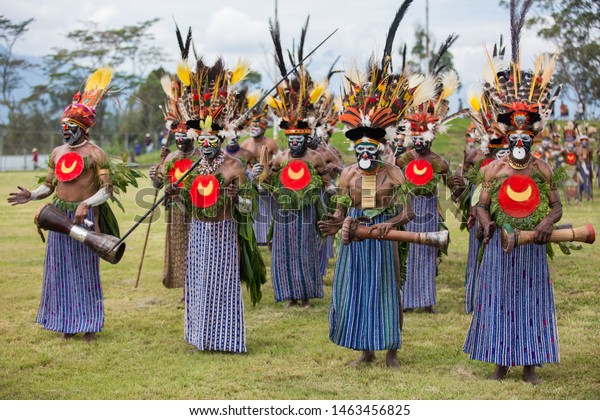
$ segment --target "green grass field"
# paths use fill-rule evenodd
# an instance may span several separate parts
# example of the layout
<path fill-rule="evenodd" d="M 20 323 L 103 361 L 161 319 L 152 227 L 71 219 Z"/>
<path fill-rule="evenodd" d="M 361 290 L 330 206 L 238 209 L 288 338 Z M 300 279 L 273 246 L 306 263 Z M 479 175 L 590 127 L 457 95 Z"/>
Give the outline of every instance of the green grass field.
<path fill-rule="evenodd" d="M 542 383 L 535 387 L 521 382 L 521 368 L 513 369 L 503 383 L 488 380 L 494 366 L 470 360 L 461 350 L 470 319 L 463 311 L 464 273 L 467 251 L 467 233 L 458 231 L 458 224 L 449 210 L 447 220 L 452 238 L 448 256 L 442 262 L 438 279 L 438 314 L 408 313 L 405 317 L 399 372 L 385 368 L 384 353 L 379 353 L 373 366 L 354 368 L 347 366 L 359 353 L 336 346 L 328 340 L 328 315 L 334 264 L 331 260 L 325 280 L 325 297 L 306 309 L 285 309 L 282 304 L 274 304 L 270 281 L 265 285 L 263 300 L 254 308 L 244 289 L 248 354 L 238 355 L 191 351 L 183 338 L 183 305 L 178 303 L 182 291 L 165 289 L 161 282 L 165 226 L 162 219 L 153 224 L 139 288 L 134 288 L 146 227 L 140 228 L 128 238 L 126 255 L 118 265 L 101 264 L 106 313 L 105 328 L 96 341 L 88 345 L 79 336 L 69 341 L 63 341 L 58 333 L 46 331 L 34 323 L 41 291 L 44 249 L 33 223 L 33 217 L 40 202 L 11 208 L 4 199 L 19 185 L 34 186 L 34 173 L 0 173 L 0 226 L 1 230 L 0 331 L 0 398 L 5 399 L 600 399 L 600 265 L 598 245 L 584 245 L 584 249 L 569 256 L 558 254 L 550 264 L 555 291 L 561 350 L 561 363 L 541 368 Z M 592 222 L 600 232 L 600 203 L 586 203 L 565 208 L 563 220 L 578 225 Z M 115 210 L 123 232 L 131 226 L 135 215 L 144 213 L 136 204 L 136 190 L 123 197 L 126 213 Z M 455 144 L 453 148 L 443 145 L 460 159 L 463 150 Z M 149 187 L 149 179 L 144 179 L 141 186 Z M 453 136 L 457 143 L 464 137 Z M 269 254 L 263 250 L 267 264 Z"/>

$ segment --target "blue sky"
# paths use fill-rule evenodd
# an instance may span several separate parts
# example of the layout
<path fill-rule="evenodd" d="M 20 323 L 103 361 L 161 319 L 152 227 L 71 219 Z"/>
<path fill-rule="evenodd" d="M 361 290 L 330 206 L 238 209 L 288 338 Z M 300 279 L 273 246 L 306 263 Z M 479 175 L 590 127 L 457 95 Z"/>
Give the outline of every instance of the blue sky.
<path fill-rule="evenodd" d="M 138 1 L 112 0 L 94 1 L 82 0 L 76 3 L 64 0 L 20 0 L 4 4 L 2 14 L 13 21 L 20 21 L 31 17 L 35 19 L 26 35 L 15 47 L 16 53 L 33 56 L 43 56 L 56 47 L 68 46 L 65 33 L 84 26 L 84 21 L 96 21 L 102 27 L 115 28 L 158 17 L 162 19 L 153 28 L 154 44 L 165 52 L 164 60 L 155 64 L 170 70 L 175 70 L 178 51 L 174 31 L 173 17 L 183 31 L 191 25 L 197 50 L 210 62 L 218 55 L 222 55 L 228 65 L 233 66 L 239 57 L 249 58 L 253 68 L 265 75 L 273 72 L 271 59 L 272 45 L 268 30 L 268 18 L 273 16 L 274 0 L 226 0 L 164 1 L 150 0 Z M 311 18 L 305 49 L 310 50 L 335 28 L 340 30 L 315 54 L 308 69 L 315 78 L 322 78 L 335 58 L 341 56 L 337 68 L 344 69 L 356 62 L 361 69 L 373 51 L 381 55 L 388 28 L 401 0 L 279 0 L 278 9 L 284 48 L 291 48 L 293 39 L 298 39 L 301 27 L 308 13 Z M 429 25 L 432 36 L 438 43 L 454 31 L 461 36 L 452 49 L 456 68 L 464 86 L 459 93 L 465 97 L 468 86 L 479 81 L 484 61 L 483 44 L 492 45 L 502 33 L 507 40 L 509 26 L 508 11 L 500 7 L 497 0 L 429 0 Z M 417 23 L 425 24 L 425 0 L 414 0 L 396 36 L 394 49 L 406 41 L 411 48 L 414 41 L 414 30 Z M 522 60 L 526 66 L 532 65 L 534 56 L 543 51 L 555 51 L 553 46 L 537 37 L 534 30 L 525 30 L 522 36 Z"/>

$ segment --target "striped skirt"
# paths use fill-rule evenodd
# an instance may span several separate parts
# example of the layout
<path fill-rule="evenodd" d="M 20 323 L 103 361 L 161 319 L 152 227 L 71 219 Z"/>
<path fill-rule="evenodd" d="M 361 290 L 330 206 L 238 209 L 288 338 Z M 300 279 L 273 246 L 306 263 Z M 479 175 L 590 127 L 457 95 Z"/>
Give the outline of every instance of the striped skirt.
<path fill-rule="evenodd" d="M 479 265 L 478 258 L 479 250 L 481 242 L 477 240 L 477 234 L 478 222 L 476 220 L 474 225 L 469 232 L 469 238 L 468 253 L 465 278 L 465 309 L 466 313 L 471 313 L 473 310 L 473 300 L 475 292 L 477 288 L 477 273 Z"/>
<path fill-rule="evenodd" d="M 545 245 L 532 244 L 519 246 L 509 255 L 501 250 L 500 234 L 497 229 L 485 251 L 477 279 L 480 286 L 476 291 L 473 314 L 463 349 L 473 359 L 506 366 L 538 365 L 559 362 L 559 348 L 553 288 L 550 278 Z"/>
<path fill-rule="evenodd" d="M 329 315 L 330 330 L 329 337 L 337 345 L 358 350 L 379 350 L 400 348 L 401 342 L 400 316 L 401 318 L 400 293 L 397 281 L 395 259 L 397 251 L 394 242 L 379 240 L 366 240 L 346 245 L 341 244 L 335 269 L 332 300 Z M 392 217 L 388 214 L 381 214 L 372 219 L 373 224 L 382 222 Z M 362 216 L 362 210 L 351 208 L 348 216 L 357 217 Z"/>
<path fill-rule="evenodd" d="M 239 271 L 237 229 L 235 221 L 229 220 L 218 222 L 204 222 L 194 219 L 191 224 L 188 251 L 186 260 L 184 336 L 186 341 L 201 350 L 212 350 L 232 352 L 246 352 L 244 309 Z"/>
<path fill-rule="evenodd" d="M 269 231 L 273 218 L 273 214 L 277 204 L 275 199 L 271 193 L 264 191 L 259 194 L 258 201 L 258 212 L 255 217 L 253 225 L 258 245 L 267 245 L 268 241 L 267 239 Z"/>
<path fill-rule="evenodd" d="M 314 206 L 306 206 L 300 210 L 280 210 L 276 212 L 275 216 L 272 246 L 271 265 L 271 274 L 275 298 L 276 302 L 295 300 L 303 300 L 323 297 L 323 285 L 322 276 L 319 270 L 319 239 L 316 222 L 316 210 Z"/>
<path fill-rule="evenodd" d="M 191 219 L 184 214 L 177 205 L 167 209 L 166 214 L 167 220 L 163 277 L 163 285 L 168 288 L 179 288 L 183 287 L 185 280 L 185 260 L 187 252 Z"/>
<path fill-rule="evenodd" d="M 410 243 L 407 259 L 407 267 L 406 280 L 402 292 L 402 308 L 416 308 L 433 306 L 436 302 L 437 255 L 439 250 L 430 246 Z M 439 216 L 438 211 L 438 200 L 436 196 L 412 196 L 412 202 L 415 215 L 414 219 L 405 225 L 407 231 L 416 232 L 433 232 L 438 231 Z"/>
<path fill-rule="evenodd" d="M 104 321 L 104 310 L 102 290 L 99 271 L 99 256 L 86 246 L 65 234 L 49 231 L 46 250 L 41 301 L 38 312 L 36 322 L 42 325 L 44 329 L 70 334 L 82 332 L 102 332 Z M 94 222 L 94 212 L 91 207 L 87 219 Z M 67 211 L 67 216 L 74 221 L 74 213 Z"/>

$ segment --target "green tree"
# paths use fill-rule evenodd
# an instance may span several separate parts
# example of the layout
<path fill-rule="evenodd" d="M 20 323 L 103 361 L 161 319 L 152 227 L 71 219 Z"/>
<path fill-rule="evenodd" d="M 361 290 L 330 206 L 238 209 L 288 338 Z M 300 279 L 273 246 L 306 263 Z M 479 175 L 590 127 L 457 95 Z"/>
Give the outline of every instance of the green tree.
<path fill-rule="evenodd" d="M 534 0 L 533 12 L 527 22 L 527 26 L 537 28 L 541 37 L 552 42 L 559 53 L 554 77 L 555 83 L 563 83 L 563 93 L 570 99 L 583 105 L 584 111 L 597 108 L 600 103 L 600 75 L 599 71 L 600 63 L 600 3 L 596 0 Z M 508 2 L 504 0 L 500 3 L 506 6 Z"/>
<path fill-rule="evenodd" d="M 23 80 L 22 72 L 33 67 L 29 61 L 23 58 L 16 57 L 13 50 L 15 45 L 24 35 L 29 30 L 29 25 L 33 22 L 33 18 L 20 22 L 15 23 L 0 14 L 0 38 L 1 42 L 0 49 L 0 105 L 7 110 L 7 115 L 17 108 L 18 102 L 13 95 L 14 91 L 22 86 Z"/>

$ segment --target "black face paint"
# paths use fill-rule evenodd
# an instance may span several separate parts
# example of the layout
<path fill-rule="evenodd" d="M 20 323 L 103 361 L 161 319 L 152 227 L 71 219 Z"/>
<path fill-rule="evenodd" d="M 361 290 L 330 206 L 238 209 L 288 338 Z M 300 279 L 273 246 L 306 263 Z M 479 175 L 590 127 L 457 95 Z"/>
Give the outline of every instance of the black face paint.
<path fill-rule="evenodd" d="M 511 154 L 514 159 L 520 161 L 525 159 L 529 156 L 531 148 L 533 144 L 533 139 L 531 135 L 523 133 L 513 133 L 508 135 L 509 149 Z"/>
<path fill-rule="evenodd" d="M 198 144 L 200 145 L 202 153 L 204 158 L 209 159 L 213 159 L 217 155 L 220 150 L 221 146 L 221 139 L 217 136 L 198 136 Z"/>
<path fill-rule="evenodd" d="M 83 130 L 78 125 L 74 124 L 66 123 L 62 123 L 63 142 L 69 146 L 76 144 L 81 138 L 83 134 Z"/>
<path fill-rule="evenodd" d="M 318 146 L 320 142 L 320 138 L 315 135 L 308 135 L 306 141 L 308 148 L 315 150 Z"/>
<path fill-rule="evenodd" d="M 371 172 L 375 171 L 380 164 L 380 154 L 379 147 L 373 143 L 367 142 L 362 142 L 354 146 L 356 160 L 360 169 L 365 172 Z"/>
<path fill-rule="evenodd" d="M 306 151 L 308 147 L 306 135 L 288 135 L 288 144 L 292 157 L 299 157 L 303 156 Z"/>
<path fill-rule="evenodd" d="M 177 149 L 185 153 L 186 153 L 192 150 L 193 146 L 193 139 L 189 138 L 186 133 L 176 133 L 175 136 L 175 142 Z"/>

